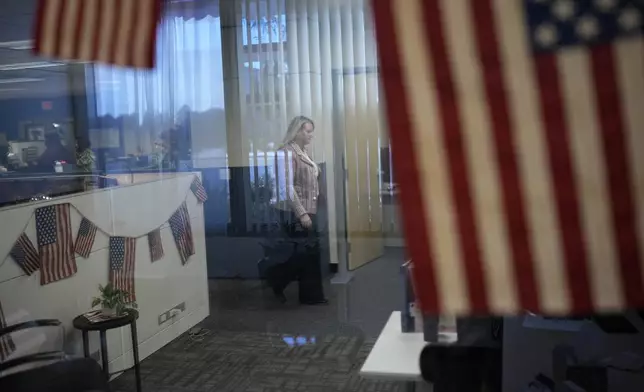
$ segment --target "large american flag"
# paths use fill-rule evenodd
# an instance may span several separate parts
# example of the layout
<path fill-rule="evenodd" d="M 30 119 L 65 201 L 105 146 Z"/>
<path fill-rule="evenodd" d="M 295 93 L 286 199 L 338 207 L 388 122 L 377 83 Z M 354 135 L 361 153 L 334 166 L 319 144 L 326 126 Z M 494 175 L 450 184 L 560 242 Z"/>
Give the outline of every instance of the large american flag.
<path fill-rule="evenodd" d="M 77 254 L 85 258 L 88 258 L 91 252 L 95 239 L 97 231 L 97 227 L 90 221 L 87 218 L 83 217 L 80 224 L 75 243 L 74 249 Z"/>
<path fill-rule="evenodd" d="M 191 224 L 186 202 L 184 201 L 182 204 L 170 218 L 169 222 L 174 239 L 178 249 L 182 264 L 186 264 L 190 256 L 196 253 L 195 252 Z"/>
<path fill-rule="evenodd" d="M 23 232 L 16 241 L 10 252 L 11 256 L 18 265 L 27 275 L 31 275 L 40 268 L 40 261 L 38 253 L 28 236 Z"/>
<path fill-rule="evenodd" d="M 70 219 L 70 205 L 67 203 L 38 208 L 35 212 L 36 220 L 36 231 L 39 250 L 41 271 L 41 285 L 51 283 L 74 275 L 77 271 L 77 267 L 73 247 L 73 242 Z"/>
<path fill-rule="evenodd" d="M 401 187 L 401 202 L 408 245 L 415 264 L 417 290 L 425 312 L 470 313 L 515 313 L 524 310 L 556 314 L 643 307 L 642 245 L 644 241 L 644 155 L 640 150 L 644 144 L 644 78 L 643 1 L 606 0 L 580 1 L 554 0 L 373 0 L 384 83 L 396 175 Z"/>
<path fill-rule="evenodd" d="M 135 269 L 136 247 L 136 238 L 124 237 L 110 237 L 109 242 L 109 259 L 110 263 L 109 280 L 115 288 L 128 292 L 130 295 L 128 298 L 129 302 L 136 301 L 135 290 Z"/>
<path fill-rule="evenodd" d="M 150 254 L 151 262 L 159 261 L 164 255 L 164 251 L 162 242 L 161 237 L 161 229 L 157 229 L 147 234 L 149 248 L 150 250 Z"/>
<path fill-rule="evenodd" d="M 10 334 L 6 334 L 8 335 L 0 336 L 0 362 L 5 361 L 16 349 L 15 344 Z M 1 302 L 0 305 L 0 330 L 8 326 L 4 315 Z"/>
<path fill-rule="evenodd" d="M 35 31 L 35 52 L 41 55 L 64 59 L 102 62 L 116 65 L 149 68 L 154 67 L 156 33 L 161 11 L 161 0 L 40 0 Z"/>

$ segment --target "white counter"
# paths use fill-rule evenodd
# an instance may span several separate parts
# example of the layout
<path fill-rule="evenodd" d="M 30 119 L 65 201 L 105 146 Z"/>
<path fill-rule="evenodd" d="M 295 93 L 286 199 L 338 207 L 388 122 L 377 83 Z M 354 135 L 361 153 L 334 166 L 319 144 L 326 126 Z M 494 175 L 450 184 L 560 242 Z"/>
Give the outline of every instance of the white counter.
<path fill-rule="evenodd" d="M 365 378 L 398 381 L 409 381 L 414 382 L 423 381 L 420 369 L 419 360 L 421 352 L 427 344 L 424 339 L 423 333 L 402 333 L 401 326 L 401 312 L 397 311 L 392 313 L 387 323 L 379 336 L 377 341 L 360 371 L 360 375 Z M 456 333 L 441 333 L 438 338 L 442 343 L 456 342 Z"/>

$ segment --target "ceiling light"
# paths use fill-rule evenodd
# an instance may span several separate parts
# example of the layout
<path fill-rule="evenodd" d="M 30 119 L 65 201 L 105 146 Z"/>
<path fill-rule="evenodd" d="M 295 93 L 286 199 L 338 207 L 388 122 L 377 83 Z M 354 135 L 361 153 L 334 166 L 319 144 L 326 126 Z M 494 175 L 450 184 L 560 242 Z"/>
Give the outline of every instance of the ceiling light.
<path fill-rule="evenodd" d="M 36 62 L 20 63 L 8 64 L 0 65 L 0 71 L 5 71 L 18 70 L 29 69 L 44 68 L 66 66 L 66 63 L 46 62 L 42 61 L 43 62 Z"/>
<path fill-rule="evenodd" d="M 11 46 L 10 49 L 17 50 L 29 50 L 33 49 L 33 44 L 30 42 L 28 42 L 24 44 L 20 44 L 13 46 Z"/>
<path fill-rule="evenodd" d="M 0 84 L 18 83 L 35 82 L 43 81 L 45 79 L 39 78 L 16 78 L 12 79 L 0 79 Z"/>
<path fill-rule="evenodd" d="M 6 48 L 16 50 L 29 50 L 33 48 L 33 42 L 30 40 L 23 40 L 19 41 L 14 41 L 0 42 L 0 48 Z"/>

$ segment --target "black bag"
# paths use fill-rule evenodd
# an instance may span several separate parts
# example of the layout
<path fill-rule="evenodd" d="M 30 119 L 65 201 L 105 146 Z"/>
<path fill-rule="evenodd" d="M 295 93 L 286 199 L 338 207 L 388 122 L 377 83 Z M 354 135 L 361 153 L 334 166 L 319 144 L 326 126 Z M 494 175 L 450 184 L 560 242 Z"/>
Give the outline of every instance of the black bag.
<path fill-rule="evenodd" d="M 264 255 L 257 263 L 259 278 L 263 280 L 267 280 L 267 273 L 273 266 L 288 262 L 295 253 L 297 244 L 295 241 L 279 240 L 273 240 L 260 243 L 264 251 Z"/>

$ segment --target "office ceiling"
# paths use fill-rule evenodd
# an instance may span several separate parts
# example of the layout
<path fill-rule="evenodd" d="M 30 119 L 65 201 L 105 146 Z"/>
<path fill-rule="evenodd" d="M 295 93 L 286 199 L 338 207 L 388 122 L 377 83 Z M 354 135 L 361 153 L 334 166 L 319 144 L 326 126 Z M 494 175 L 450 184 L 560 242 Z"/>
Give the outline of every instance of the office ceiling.
<path fill-rule="evenodd" d="M 48 59 L 35 56 L 29 48 L 33 30 L 33 21 L 36 11 L 37 0 L 0 0 L 0 99 L 26 98 L 68 95 L 70 93 L 68 85 L 68 67 L 65 63 L 52 62 Z"/>
<path fill-rule="evenodd" d="M 69 81 L 69 69 L 79 67 L 60 62 L 55 62 L 50 59 L 35 56 L 30 48 L 33 31 L 33 23 L 36 12 L 38 0 L 0 0 L 0 99 L 34 98 L 69 95 L 72 91 Z M 164 14 L 182 16 L 190 18 L 198 18 L 208 15 L 216 16 L 219 12 L 218 2 L 214 0 L 165 0 Z M 84 86 L 84 81 L 75 84 L 74 90 L 83 92 Z"/>

